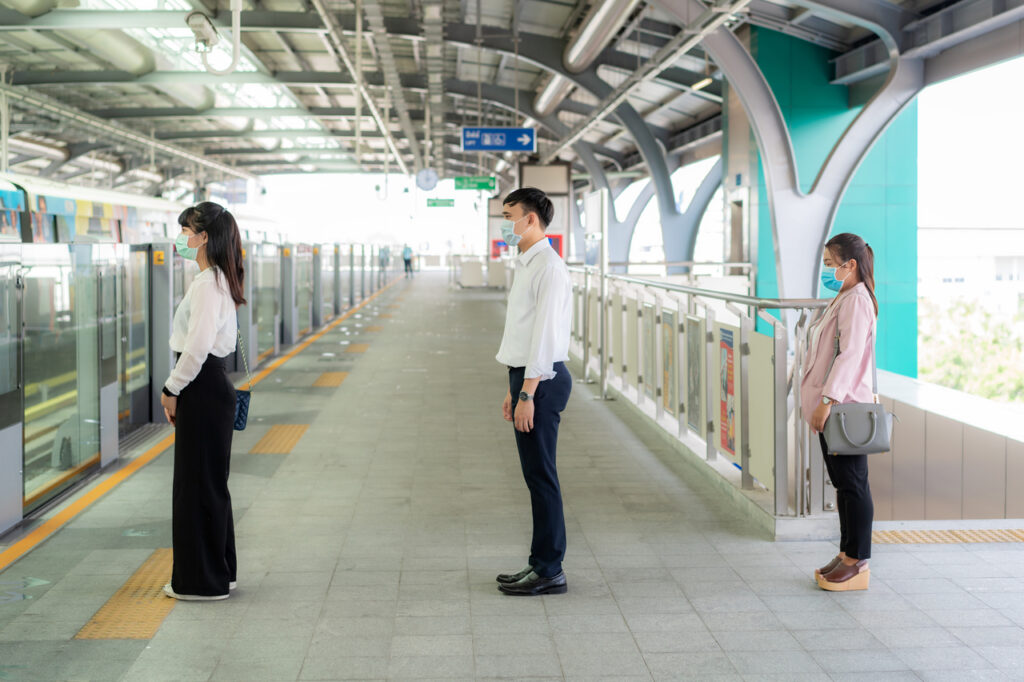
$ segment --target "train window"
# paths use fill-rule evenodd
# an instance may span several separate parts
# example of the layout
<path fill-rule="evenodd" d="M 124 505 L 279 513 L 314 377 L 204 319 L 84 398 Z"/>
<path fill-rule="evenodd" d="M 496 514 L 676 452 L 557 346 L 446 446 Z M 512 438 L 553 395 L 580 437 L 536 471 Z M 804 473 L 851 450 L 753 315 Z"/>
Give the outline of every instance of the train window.
<path fill-rule="evenodd" d="M 40 213 L 32 213 L 33 243 L 55 243 L 54 225 L 56 216 L 52 214 Z"/>
<path fill-rule="evenodd" d="M 57 239 L 58 243 L 69 243 L 73 240 L 74 234 L 74 230 L 72 222 L 73 218 L 68 216 L 55 216 Z"/>
<path fill-rule="evenodd" d="M 16 211 L 3 209 L 5 210 L 0 210 L 0 235 L 20 237 L 20 229 L 18 225 L 18 215 Z"/>

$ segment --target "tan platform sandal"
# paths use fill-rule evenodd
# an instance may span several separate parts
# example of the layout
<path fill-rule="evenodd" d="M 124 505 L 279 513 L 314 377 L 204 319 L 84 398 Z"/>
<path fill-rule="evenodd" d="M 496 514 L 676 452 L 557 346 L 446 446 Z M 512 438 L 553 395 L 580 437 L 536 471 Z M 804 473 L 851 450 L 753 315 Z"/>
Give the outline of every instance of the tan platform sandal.
<path fill-rule="evenodd" d="M 826 574 L 817 576 L 818 585 L 823 589 L 829 591 L 846 591 L 867 590 L 870 582 L 870 571 L 867 560 L 860 560 L 852 565 L 846 565 L 841 563 L 832 570 Z"/>

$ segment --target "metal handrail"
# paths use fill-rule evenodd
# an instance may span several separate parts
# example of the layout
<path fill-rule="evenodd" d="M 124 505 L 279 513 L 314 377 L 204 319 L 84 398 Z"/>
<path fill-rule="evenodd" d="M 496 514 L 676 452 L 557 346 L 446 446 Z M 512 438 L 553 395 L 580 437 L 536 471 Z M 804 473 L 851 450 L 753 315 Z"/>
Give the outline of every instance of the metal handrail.
<path fill-rule="evenodd" d="M 825 299 L 778 299 L 755 297 L 727 292 L 711 290 L 703 288 L 623 275 L 610 274 L 606 276 L 612 280 L 712 299 L 735 303 L 761 309 L 814 309 L 827 307 L 829 300 Z M 569 271 L 587 274 L 597 271 L 595 266 L 584 266 L 582 267 L 569 267 Z"/>
<path fill-rule="evenodd" d="M 728 267 L 738 267 L 753 268 L 754 264 L 747 262 L 728 262 L 706 261 L 609 261 L 608 266 L 657 266 L 680 267 L 705 267 L 709 266 Z M 578 266 L 585 264 L 581 261 L 567 261 L 567 265 L 572 266 Z"/>

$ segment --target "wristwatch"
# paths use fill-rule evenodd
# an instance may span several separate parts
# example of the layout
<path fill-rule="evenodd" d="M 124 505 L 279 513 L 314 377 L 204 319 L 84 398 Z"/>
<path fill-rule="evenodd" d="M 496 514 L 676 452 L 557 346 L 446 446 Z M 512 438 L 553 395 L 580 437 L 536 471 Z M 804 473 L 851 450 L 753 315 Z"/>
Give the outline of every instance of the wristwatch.
<path fill-rule="evenodd" d="M 162 389 L 162 393 L 167 396 L 170 397 L 179 397 L 171 392 L 170 392 L 168 388 L 165 385 Z"/>
<path fill-rule="evenodd" d="M 522 390 L 519 394 L 519 401 L 528 401 L 532 400 L 534 396 Z"/>
<path fill-rule="evenodd" d="M 834 401 L 830 398 L 826 396 L 822 396 L 822 404 L 829 405 L 833 403 Z"/>

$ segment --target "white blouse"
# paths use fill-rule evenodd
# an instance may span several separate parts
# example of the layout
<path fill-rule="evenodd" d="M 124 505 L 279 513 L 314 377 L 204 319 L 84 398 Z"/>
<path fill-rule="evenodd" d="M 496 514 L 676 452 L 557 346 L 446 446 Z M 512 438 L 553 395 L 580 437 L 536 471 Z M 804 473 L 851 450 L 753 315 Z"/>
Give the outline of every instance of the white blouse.
<path fill-rule="evenodd" d="M 235 350 L 237 330 L 236 306 L 227 286 L 227 282 L 216 267 L 208 267 L 194 279 L 175 313 L 172 333 L 169 343 L 171 350 L 181 354 L 164 386 L 176 396 L 198 375 L 208 355 L 224 357 Z"/>

